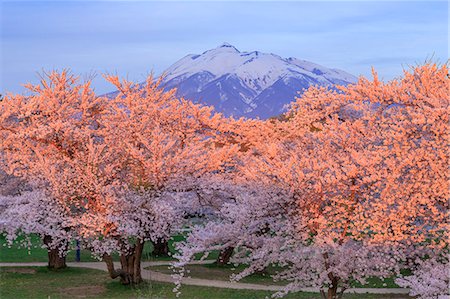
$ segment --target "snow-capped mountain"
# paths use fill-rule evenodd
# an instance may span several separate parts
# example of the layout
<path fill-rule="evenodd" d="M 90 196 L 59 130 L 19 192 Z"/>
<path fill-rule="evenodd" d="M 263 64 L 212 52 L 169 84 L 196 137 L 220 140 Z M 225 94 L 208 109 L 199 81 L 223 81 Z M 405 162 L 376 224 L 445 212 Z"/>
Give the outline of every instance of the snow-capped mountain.
<path fill-rule="evenodd" d="M 165 76 L 163 83 L 166 89 L 177 88 L 177 94 L 193 101 L 214 106 L 216 110 L 228 116 L 242 117 L 240 116 L 266 118 L 283 113 L 286 105 L 292 101 L 303 89 L 313 85 L 332 86 L 336 84 L 343 85 L 356 82 L 357 78 L 341 70 L 328 68 L 311 62 L 294 58 L 283 58 L 277 55 L 258 52 L 241 52 L 230 44 L 225 43 L 218 47 L 207 51 L 199 55 L 190 54 L 181 59 L 171 66 L 164 72 Z"/>

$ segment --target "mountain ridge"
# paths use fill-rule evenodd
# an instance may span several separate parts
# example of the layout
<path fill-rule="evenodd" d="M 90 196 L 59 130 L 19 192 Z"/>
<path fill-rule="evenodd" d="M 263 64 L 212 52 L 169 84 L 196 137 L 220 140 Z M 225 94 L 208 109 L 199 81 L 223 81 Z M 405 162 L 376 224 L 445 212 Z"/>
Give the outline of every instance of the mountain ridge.
<path fill-rule="evenodd" d="M 356 82 L 357 78 L 342 70 L 330 68 L 311 62 L 291 57 L 283 58 L 275 54 L 257 51 L 247 52 L 242 52 L 229 43 L 224 43 L 218 47 L 206 51 L 201 54 L 189 54 L 179 60 L 169 67 L 164 73 L 163 85 L 165 89 L 177 88 L 177 95 L 201 103 L 214 106 L 216 110 L 228 116 L 242 117 L 240 116 L 267 118 L 284 112 L 286 104 L 292 102 L 299 92 L 312 85 L 319 85 L 324 86 L 345 85 Z"/>
<path fill-rule="evenodd" d="M 174 63 L 163 72 L 162 87 L 166 90 L 176 88 L 176 95 L 195 102 L 214 107 L 216 111 L 220 112 L 227 116 L 257 118 L 265 119 L 279 115 L 286 111 L 286 107 L 305 89 L 313 85 L 326 86 L 332 88 L 336 85 L 345 85 L 357 82 L 356 77 L 340 69 L 330 68 L 311 62 L 292 57 L 284 58 L 275 54 L 257 51 L 247 52 L 242 52 L 229 43 L 224 43 L 218 47 L 205 51 L 201 54 L 188 54 Z"/>

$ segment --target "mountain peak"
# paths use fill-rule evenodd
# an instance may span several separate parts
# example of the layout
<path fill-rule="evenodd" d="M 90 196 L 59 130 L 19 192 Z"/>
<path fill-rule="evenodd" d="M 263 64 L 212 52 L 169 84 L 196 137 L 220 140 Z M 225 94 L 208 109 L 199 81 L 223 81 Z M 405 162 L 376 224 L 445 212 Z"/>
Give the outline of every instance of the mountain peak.
<path fill-rule="evenodd" d="M 218 47 L 207 51 L 199 55 L 190 55 L 178 61 L 165 71 L 166 76 L 163 83 L 166 89 L 177 88 L 177 95 L 205 104 L 215 106 L 216 110 L 226 115 L 267 118 L 285 112 L 284 107 L 298 96 L 298 92 L 312 85 L 326 86 L 331 88 L 335 85 L 345 85 L 356 81 L 355 77 L 343 71 L 330 68 L 311 62 L 294 58 L 284 58 L 274 54 L 269 54 L 257 51 L 251 52 L 241 52 L 232 45 L 225 42 Z"/>
<path fill-rule="evenodd" d="M 219 48 L 222 47 L 233 47 L 234 49 L 234 46 L 227 42 L 223 42 L 219 47 Z"/>
<path fill-rule="evenodd" d="M 227 48 L 235 50 L 235 51 L 240 53 L 240 52 L 237 48 L 230 44 L 226 42 L 223 42 L 221 45 L 216 48 L 216 49 Z"/>

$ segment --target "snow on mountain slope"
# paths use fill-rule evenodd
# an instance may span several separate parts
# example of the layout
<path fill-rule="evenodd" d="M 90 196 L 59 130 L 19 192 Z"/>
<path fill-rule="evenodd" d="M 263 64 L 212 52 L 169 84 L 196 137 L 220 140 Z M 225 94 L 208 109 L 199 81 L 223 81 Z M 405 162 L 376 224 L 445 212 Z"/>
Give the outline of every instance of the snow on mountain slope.
<path fill-rule="evenodd" d="M 342 70 L 329 68 L 307 61 L 294 58 L 285 59 L 277 55 L 258 52 L 241 52 L 232 45 L 226 43 L 222 45 L 199 55 L 190 54 L 179 60 L 163 72 L 163 87 L 167 90 L 177 88 L 177 95 L 196 102 L 215 107 L 216 111 L 221 112 L 227 116 L 257 118 L 264 119 L 279 115 L 286 111 L 287 106 L 305 89 L 312 85 L 328 86 L 352 84 L 358 81 L 356 77 Z M 115 96 L 117 92 L 107 94 L 107 96 Z"/>
<path fill-rule="evenodd" d="M 163 83 L 166 89 L 177 88 L 178 95 L 201 103 L 214 106 L 218 112 L 222 112 L 226 115 L 266 118 L 283 113 L 287 104 L 294 100 L 298 93 L 312 85 L 332 86 L 336 84 L 343 85 L 356 82 L 357 78 L 341 70 L 328 68 L 311 62 L 294 58 L 285 59 L 277 55 L 258 52 L 241 52 L 230 44 L 225 43 L 220 46 L 198 55 L 191 54 L 186 56 L 168 68 L 164 73 L 165 77 Z"/>

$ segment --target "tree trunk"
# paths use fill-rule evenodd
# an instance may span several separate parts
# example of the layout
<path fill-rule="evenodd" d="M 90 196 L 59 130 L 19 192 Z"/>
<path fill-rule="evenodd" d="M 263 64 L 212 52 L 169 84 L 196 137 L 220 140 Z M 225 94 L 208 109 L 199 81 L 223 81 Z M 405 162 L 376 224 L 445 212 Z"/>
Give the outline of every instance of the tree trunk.
<path fill-rule="evenodd" d="M 323 299 L 337 299 L 342 297 L 343 293 L 345 290 L 345 288 L 342 288 L 339 294 L 337 293 L 338 287 L 340 281 L 339 277 L 334 275 L 331 271 L 328 274 L 328 278 L 330 279 L 331 283 L 331 287 L 329 287 L 327 292 L 326 295 L 324 290 L 320 290 Z M 328 270 L 330 268 L 328 260 L 329 260 L 329 257 L 327 252 L 326 251 L 323 255 L 324 260 L 325 264 L 325 268 Z"/>
<path fill-rule="evenodd" d="M 144 245 L 144 241 L 138 240 L 128 253 L 120 255 L 121 269 L 116 270 L 114 267 L 113 261 L 111 256 L 106 254 L 103 257 L 104 262 L 105 260 L 110 277 L 114 279 L 120 277 L 121 283 L 125 285 L 134 284 L 138 284 L 142 282 L 141 267 L 141 258 L 143 250 Z"/>
<path fill-rule="evenodd" d="M 327 295 L 327 299 L 337 299 L 337 286 L 335 286 L 333 285 L 332 287 L 328 289 Z"/>
<path fill-rule="evenodd" d="M 156 242 L 153 243 L 154 247 L 152 254 L 154 256 L 163 257 L 161 256 L 168 257 L 169 255 L 169 245 L 168 241 L 164 239 L 158 238 Z"/>
<path fill-rule="evenodd" d="M 234 251 L 234 247 L 227 247 L 219 253 L 219 255 L 216 261 L 216 264 L 219 266 L 223 266 L 229 263 Z"/>
<path fill-rule="evenodd" d="M 48 268 L 53 270 L 66 268 L 66 262 L 65 249 L 63 253 L 65 255 L 61 256 L 58 248 L 51 248 L 52 239 L 51 236 L 45 235 L 43 241 L 46 246 L 47 246 L 48 256 Z"/>
<path fill-rule="evenodd" d="M 329 287 L 327 292 L 326 294 L 324 290 L 321 290 L 321 294 L 323 299 L 336 299 L 341 297 L 342 295 L 342 293 L 338 295 L 337 289 L 338 291 L 338 285 L 339 279 L 334 277 L 332 279 L 332 284 L 330 288 Z"/>

